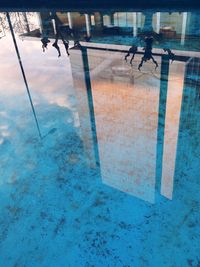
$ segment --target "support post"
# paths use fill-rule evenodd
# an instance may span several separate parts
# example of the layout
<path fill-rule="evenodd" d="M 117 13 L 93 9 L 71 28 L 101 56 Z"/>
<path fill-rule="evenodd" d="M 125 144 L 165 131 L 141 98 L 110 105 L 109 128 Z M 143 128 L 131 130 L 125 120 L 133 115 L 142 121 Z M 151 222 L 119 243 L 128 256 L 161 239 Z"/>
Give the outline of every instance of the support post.
<path fill-rule="evenodd" d="M 72 18 L 71 17 L 71 13 L 69 11 L 67 14 L 68 18 L 69 28 L 72 29 L 73 27 Z"/>
<path fill-rule="evenodd" d="M 162 13 L 158 12 L 156 14 L 156 33 L 160 34 L 159 33 L 160 31 L 160 16 L 161 14 Z"/>
<path fill-rule="evenodd" d="M 133 36 L 136 37 L 137 35 L 137 21 L 136 12 L 133 12 Z"/>
<path fill-rule="evenodd" d="M 183 12 L 182 25 L 181 40 L 181 45 L 184 45 L 185 43 L 186 28 L 187 22 L 187 12 Z"/>
<path fill-rule="evenodd" d="M 90 22 L 90 18 L 88 14 L 85 14 L 86 28 L 87 36 L 90 37 L 91 35 L 91 29 Z"/>
<path fill-rule="evenodd" d="M 138 25 L 141 30 L 142 27 L 142 18 L 141 14 L 142 16 L 141 12 L 136 13 L 138 14 Z"/>

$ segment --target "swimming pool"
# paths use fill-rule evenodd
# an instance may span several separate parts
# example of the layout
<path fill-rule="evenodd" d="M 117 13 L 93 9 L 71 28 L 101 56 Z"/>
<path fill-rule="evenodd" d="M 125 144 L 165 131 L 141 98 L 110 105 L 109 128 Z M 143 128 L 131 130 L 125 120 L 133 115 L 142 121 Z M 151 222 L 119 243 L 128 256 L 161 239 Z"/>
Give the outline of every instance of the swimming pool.
<path fill-rule="evenodd" d="M 200 235 L 199 196 L 200 150 L 199 140 L 200 120 L 200 49 L 199 12 L 154 12 L 153 10 L 134 12 L 128 10 L 121 12 L 53 12 L 17 12 L 1 13 L 0 30 L 0 82 L 0 192 L 1 196 L 0 215 L 0 267 L 43 267 L 94 266 L 169 267 L 200 266 Z"/>

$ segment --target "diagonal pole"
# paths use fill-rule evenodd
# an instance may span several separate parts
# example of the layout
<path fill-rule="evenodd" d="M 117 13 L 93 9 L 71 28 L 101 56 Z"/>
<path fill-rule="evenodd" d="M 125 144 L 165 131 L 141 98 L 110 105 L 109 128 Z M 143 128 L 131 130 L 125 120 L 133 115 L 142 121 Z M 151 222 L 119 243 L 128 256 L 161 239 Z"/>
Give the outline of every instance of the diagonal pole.
<path fill-rule="evenodd" d="M 6 14 L 9 25 L 9 26 L 11 33 L 13 41 L 17 55 L 19 64 L 21 69 L 22 74 L 26 88 L 26 89 L 31 106 L 35 121 L 39 135 L 40 139 L 42 139 L 42 137 L 38 122 L 36 114 L 32 100 L 29 88 L 25 74 L 21 59 L 17 44 L 15 36 L 12 25 L 9 13 L 8 11 Z"/>

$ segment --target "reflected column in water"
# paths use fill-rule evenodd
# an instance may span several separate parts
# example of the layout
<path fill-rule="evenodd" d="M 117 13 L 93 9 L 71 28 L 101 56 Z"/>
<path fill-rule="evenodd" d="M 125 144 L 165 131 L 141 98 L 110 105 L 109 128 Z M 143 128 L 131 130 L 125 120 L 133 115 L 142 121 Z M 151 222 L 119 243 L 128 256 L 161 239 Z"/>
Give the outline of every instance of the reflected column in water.
<path fill-rule="evenodd" d="M 137 35 L 137 21 L 136 12 L 133 12 L 133 36 L 136 37 Z"/>
<path fill-rule="evenodd" d="M 54 30 L 53 23 L 51 19 L 51 17 L 50 12 L 46 12 L 42 11 L 44 12 L 40 12 L 41 23 L 42 33 L 43 37 L 47 37 L 53 35 Z"/>
<path fill-rule="evenodd" d="M 181 40 L 181 45 L 184 45 L 185 43 L 186 30 L 187 22 L 187 12 L 183 12 L 182 17 L 183 15 L 182 20 L 182 25 Z"/>
<path fill-rule="evenodd" d="M 140 12 L 137 13 L 138 17 L 138 26 L 141 30 L 142 26 L 142 13 Z"/>
<path fill-rule="evenodd" d="M 166 113 L 165 119 L 164 140 L 163 158 L 162 165 L 162 177 L 161 194 L 170 199 L 172 199 L 174 183 L 174 175 L 176 159 L 177 147 L 179 133 L 179 129 L 181 106 L 182 100 L 183 88 L 185 69 L 185 62 L 177 62 L 174 64 L 170 65 L 169 74 L 168 88 L 167 92 Z"/>
<path fill-rule="evenodd" d="M 71 29 L 73 29 L 73 24 L 71 14 L 70 12 L 67 12 L 68 22 L 70 30 Z"/>
<path fill-rule="evenodd" d="M 181 199 L 187 200 L 184 204 L 192 203 L 192 207 L 199 206 L 198 202 L 199 196 L 199 191 L 200 155 L 200 145 L 199 141 L 200 123 L 200 107 L 199 103 L 200 97 L 200 58 L 191 58 L 186 62 L 184 83 L 183 88 L 182 105 L 181 109 L 179 138 L 177 148 L 176 166 L 175 175 L 175 181 L 176 189 L 173 196 L 177 199 Z M 196 211 L 198 212 L 198 208 Z M 195 235 L 196 237 L 199 235 Z M 190 208 L 191 211 L 191 205 Z"/>
<path fill-rule="evenodd" d="M 81 134 L 84 146 L 84 148 L 88 162 L 91 167 L 95 167 L 99 162 L 98 158 L 97 143 L 95 135 L 96 130 L 95 129 L 95 125 L 93 111 L 93 107 L 91 91 L 90 78 L 87 60 L 87 54 L 86 49 L 83 53 L 82 50 L 76 49 L 71 49 L 70 56 L 70 60 L 72 69 L 72 73 L 74 85 L 76 91 L 77 105 L 77 110 L 78 110 L 81 129 Z"/>
<path fill-rule="evenodd" d="M 95 28 L 97 30 L 102 30 L 103 28 L 103 15 L 99 12 L 95 12 L 94 14 Z"/>
<path fill-rule="evenodd" d="M 86 26 L 87 37 L 90 37 L 91 34 L 90 30 L 91 32 L 91 24 L 90 26 L 91 22 L 90 24 L 90 18 L 88 14 L 85 14 Z"/>
<path fill-rule="evenodd" d="M 125 62 L 122 64 L 121 53 L 115 52 L 94 50 L 88 49 L 88 56 L 94 106 L 99 152 L 101 167 L 101 174 L 103 183 L 152 203 L 154 202 L 155 188 L 156 155 L 157 139 L 158 111 L 159 89 L 159 79 L 151 74 L 152 64 L 148 61 L 145 66 L 146 72 L 143 74 L 137 70 L 133 70 L 130 65 Z M 136 63 L 140 60 L 140 55 L 135 56 Z"/>
<path fill-rule="evenodd" d="M 156 33 L 158 33 L 159 35 L 160 29 L 160 14 L 162 13 L 158 12 L 156 14 Z"/>
<path fill-rule="evenodd" d="M 153 25 L 152 27 L 153 19 L 153 12 L 149 11 L 147 11 L 143 13 L 145 16 L 145 20 L 144 25 L 142 31 L 145 32 L 153 32 Z"/>

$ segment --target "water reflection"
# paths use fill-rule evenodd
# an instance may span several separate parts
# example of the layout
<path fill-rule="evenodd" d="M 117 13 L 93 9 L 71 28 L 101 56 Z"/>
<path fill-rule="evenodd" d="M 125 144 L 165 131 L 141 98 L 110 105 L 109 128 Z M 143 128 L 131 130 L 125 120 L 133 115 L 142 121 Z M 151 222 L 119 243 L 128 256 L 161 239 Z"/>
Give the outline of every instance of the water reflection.
<path fill-rule="evenodd" d="M 55 12 L 58 19 L 64 35 L 69 39 L 78 40 L 76 39 L 100 43 L 121 44 L 132 45 L 133 39 L 136 46 L 141 41 L 137 38 L 145 37 L 149 32 L 158 41 L 157 46 L 159 47 L 170 46 L 171 49 L 178 49 L 199 50 L 199 37 L 200 35 L 198 27 L 198 20 L 199 12 L 155 12 L 151 11 L 137 12 L 108 12 L 95 12 L 86 14 L 75 12 Z M 56 36 L 56 26 L 55 19 L 52 19 L 52 12 L 41 12 L 37 14 L 39 21 L 39 31 L 43 35 L 50 37 Z M 188 38 L 193 39 L 191 44 Z M 34 35 L 38 32 L 36 29 Z"/>
<path fill-rule="evenodd" d="M 135 77 L 134 82 L 130 78 L 130 66 L 124 63 L 121 68 L 117 68 L 121 63 L 122 53 L 116 52 L 111 52 L 88 49 L 86 54 L 89 64 L 90 74 L 84 80 L 83 67 L 84 63 L 82 55 L 83 51 L 72 50 L 71 55 L 71 61 L 73 73 L 73 78 L 81 99 L 79 106 L 85 102 L 81 102 L 83 99 L 83 94 L 90 90 L 93 96 L 94 114 L 96 122 L 96 133 L 98 141 L 99 157 L 103 182 L 118 189 L 136 196 L 140 198 L 151 202 L 155 202 L 155 191 L 156 183 L 161 183 L 160 188 L 161 194 L 172 200 L 174 169 L 175 169 L 176 151 L 179 129 L 179 122 L 182 98 L 185 62 L 178 62 L 169 66 L 169 58 L 165 63 L 163 59 L 162 73 L 152 76 L 150 63 L 148 66 L 150 71 L 145 73 L 141 76 L 137 76 L 137 68 L 131 75 Z M 156 169 L 161 167 L 162 165 L 160 176 L 156 174 Z M 80 112 L 80 117 L 85 118 L 86 112 Z M 160 66 L 162 58 L 157 58 Z M 160 167 L 157 159 L 157 152 L 159 157 Z M 91 132 L 91 125 L 86 129 Z M 87 139 L 91 139 L 87 133 Z M 138 55 L 135 60 L 139 60 Z M 162 132 L 157 128 L 162 128 Z M 91 147 L 91 152 L 95 149 Z M 90 79 L 89 84 L 86 80 Z M 160 81 L 159 75 L 162 76 Z M 108 61 L 109 58 L 113 59 Z M 161 153 L 159 152 L 162 147 Z"/>
<path fill-rule="evenodd" d="M 25 37 L 26 36 L 47 38 L 55 38 L 59 31 L 65 40 L 71 40 L 75 41 L 79 40 L 90 42 L 129 45 L 135 44 L 136 45 L 141 44 L 140 40 L 150 33 L 154 37 L 157 42 L 156 46 L 163 48 L 165 47 L 173 49 L 199 51 L 199 40 L 200 34 L 198 24 L 199 11 L 187 12 L 156 12 L 147 10 L 142 12 L 109 12 L 111 11 L 82 13 L 76 12 L 49 12 L 45 11 L 36 13 L 24 12 L 20 12 L 10 13 L 13 21 L 13 25 L 16 31 Z M 4 27 L 0 26 L 2 36 Z"/>
<path fill-rule="evenodd" d="M 162 174 L 161 193 L 168 198 L 172 200 L 173 187 L 174 181 L 173 183 L 175 168 L 176 156 L 177 146 L 179 131 L 179 125 L 181 109 L 183 89 L 184 80 L 185 72 L 185 62 L 179 62 L 170 66 L 169 75 L 172 79 L 168 81 L 166 105 L 165 123 L 164 136 L 163 161 L 162 162 Z"/>
<path fill-rule="evenodd" d="M 130 76 L 129 67 L 125 65 L 119 68 L 120 62 L 122 55 L 117 51 L 111 55 L 107 46 L 105 50 L 86 50 L 90 68 L 90 75 L 87 75 L 86 80 L 92 78 L 88 85 L 92 87 L 85 90 L 92 90 L 93 98 L 94 112 L 96 120 L 96 128 L 98 140 L 100 165 L 102 178 L 103 182 L 114 187 L 148 201 L 155 202 L 155 189 L 156 183 L 160 184 L 159 189 L 160 193 L 166 197 L 172 199 L 177 146 L 179 131 L 179 123 L 182 101 L 183 88 L 185 76 L 185 65 L 187 62 L 184 57 L 179 57 L 180 61 L 169 65 L 169 58 L 161 56 L 159 64 L 161 67 L 161 79 L 158 83 L 159 73 L 156 77 L 152 77 L 152 73 L 147 71 L 140 79 L 126 80 L 126 76 Z M 73 51 L 77 56 L 71 57 L 72 69 L 76 68 L 73 76 L 76 81 L 80 79 L 81 69 L 77 69 L 77 66 L 82 59 L 82 55 L 78 57 L 77 51 Z M 156 174 L 156 169 L 161 169 L 160 176 Z M 131 75 L 137 77 L 136 69 Z M 79 92 L 83 86 L 79 86 L 78 88 Z M 158 156 L 156 161 L 156 152 Z M 111 71 L 115 68 L 115 72 Z"/>
<path fill-rule="evenodd" d="M 6 36 L 0 40 L 1 49 L 0 80 L 0 163 L 0 185 L 1 197 L 0 266 L 7 266 L 105 266 L 197 266 L 199 262 L 199 198 L 200 148 L 199 144 L 200 114 L 199 98 L 200 72 L 199 48 L 194 46 L 199 43 L 198 30 L 193 36 L 195 27 L 191 24 L 194 18 L 194 13 L 180 14 L 134 12 L 92 13 L 86 14 L 63 12 L 56 12 L 64 40 L 69 43 L 69 57 L 66 52 L 62 38 L 58 33 L 55 18 L 48 12 L 43 12 L 26 14 L 10 14 L 11 20 L 24 70 L 43 139 L 39 140 L 12 39 L 5 20 L 4 23 Z M 158 65 L 156 71 L 153 62 L 148 60 L 139 71 L 138 67 L 144 54 L 144 39 L 147 35 L 154 38 L 152 53 Z M 134 50 L 134 59 L 130 62 L 133 52 L 125 62 L 125 57 L 131 47 L 138 47 Z M 43 54 L 41 39 L 51 40 Z M 167 28 L 170 24 L 177 25 L 176 31 L 166 28 L 160 29 L 164 24 Z M 58 51 L 51 45 L 56 41 L 61 55 L 58 59 Z M 184 15 L 186 19 L 186 35 L 181 35 L 185 24 Z M 176 20 L 170 21 L 174 15 Z"/>
<path fill-rule="evenodd" d="M 198 13 L 185 13 L 140 12 L 117 12 L 106 14 L 97 12 L 88 14 L 65 12 L 41 12 L 30 15 L 25 13 L 17 14 L 17 23 L 11 15 L 12 28 L 19 27 L 19 19 L 22 24 L 24 42 L 28 43 L 29 38 L 33 38 L 46 52 L 44 59 L 49 55 L 63 55 L 61 49 L 66 52 L 70 59 L 74 89 L 73 96 L 76 100 L 76 107 L 83 145 L 87 161 L 91 168 L 99 168 L 103 183 L 147 201 L 155 203 L 157 193 L 162 195 L 169 199 L 173 199 L 174 183 L 174 178 L 176 167 L 177 149 L 179 141 L 181 111 L 185 105 L 183 96 L 185 88 L 191 85 L 195 88 L 195 94 L 199 96 L 199 61 L 194 59 L 200 55 L 196 46 L 199 42 L 199 32 L 195 32 L 194 42 L 191 43 L 191 36 L 194 36 L 194 28 L 192 24 Z M 58 102 L 62 106 L 66 105 L 61 103 L 65 97 L 62 95 L 53 100 L 50 96 L 49 103 Z M 27 78 L 34 88 L 43 78 L 39 76 L 37 81 Z M 158 70 L 152 69 L 152 64 L 148 59 L 152 59 Z M 53 86 L 57 86 L 55 82 L 49 86 L 48 90 L 52 90 Z M 53 68 L 57 68 L 58 61 L 54 61 Z M 53 51 L 51 46 L 46 46 L 51 42 L 56 51 Z M 192 44 L 191 51 L 188 51 L 188 44 Z M 125 61 L 130 54 L 130 63 Z M 46 137 L 51 129 L 43 133 Z M 63 63 L 68 57 L 62 57 Z M 48 94 L 44 93 L 44 97 L 48 99 Z M 58 71 L 50 73 L 59 75 Z M 151 45 L 155 40 L 155 48 Z M 31 69 L 27 68 L 28 76 Z M 28 58 L 25 63 L 28 68 Z M 28 20 L 33 21 L 30 26 Z M 146 49 L 142 48 L 146 42 Z M 37 100 L 34 103 L 37 109 Z M 67 51 L 71 45 L 70 53 Z M 177 49 L 173 53 L 171 49 Z M 60 86 L 66 86 L 61 82 Z"/>

